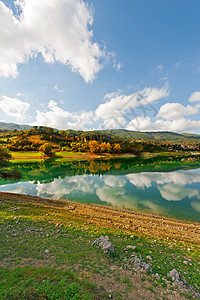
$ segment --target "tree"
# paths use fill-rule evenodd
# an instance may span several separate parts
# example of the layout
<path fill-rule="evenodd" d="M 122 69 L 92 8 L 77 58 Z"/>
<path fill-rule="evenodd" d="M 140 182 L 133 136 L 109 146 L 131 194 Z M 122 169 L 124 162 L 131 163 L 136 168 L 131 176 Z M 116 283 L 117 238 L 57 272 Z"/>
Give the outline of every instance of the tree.
<path fill-rule="evenodd" d="M 105 153 L 107 150 L 106 142 L 102 142 L 100 145 L 100 152 Z"/>
<path fill-rule="evenodd" d="M 91 141 L 90 140 L 89 145 L 90 152 L 94 153 L 98 153 L 99 151 L 100 146 L 98 142 L 94 140 L 95 141 Z"/>
<path fill-rule="evenodd" d="M 115 143 L 113 146 L 113 152 L 117 153 L 121 152 L 121 147 L 119 143 Z"/>
<path fill-rule="evenodd" d="M 0 145 L 0 167 L 4 167 L 8 165 L 10 161 L 10 160 L 12 157 L 8 150 L 9 149 L 7 149 Z"/>
<path fill-rule="evenodd" d="M 52 148 L 51 144 L 47 143 L 43 144 L 40 148 L 40 152 L 41 151 L 43 156 L 45 156 L 52 157 L 54 154 L 52 150 Z"/>
<path fill-rule="evenodd" d="M 106 145 L 106 152 L 111 153 L 112 151 L 112 147 L 110 143 L 108 142 Z"/>

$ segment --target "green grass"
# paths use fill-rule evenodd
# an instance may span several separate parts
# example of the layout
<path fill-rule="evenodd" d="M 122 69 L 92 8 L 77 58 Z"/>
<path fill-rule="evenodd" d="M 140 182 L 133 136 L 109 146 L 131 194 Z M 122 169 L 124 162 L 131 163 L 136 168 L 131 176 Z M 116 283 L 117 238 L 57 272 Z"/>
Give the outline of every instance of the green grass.
<path fill-rule="evenodd" d="M 135 254 L 142 257 L 145 262 L 149 263 L 145 256 L 150 255 L 153 259 L 151 265 L 153 272 L 160 274 L 160 279 L 156 279 L 150 274 L 142 273 L 141 280 L 142 284 L 151 283 L 149 290 L 154 294 L 157 287 L 166 288 L 166 281 L 168 272 L 175 268 L 184 275 L 187 281 L 197 290 L 197 286 L 200 286 L 200 250 L 198 245 L 182 243 L 170 240 L 157 239 L 134 233 L 134 237 L 119 229 L 100 228 L 101 226 L 95 226 L 86 219 L 82 217 L 78 219 L 71 212 L 45 207 L 28 204 L 14 203 L 9 201 L 0 203 L 0 299 L 98 299 L 107 299 L 108 294 L 102 286 L 93 284 L 93 277 L 98 276 L 101 280 L 113 278 L 114 284 L 123 284 L 129 288 L 134 285 L 131 277 L 122 276 L 120 269 L 134 271 L 133 264 L 129 263 L 133 250 L 123 251 L 127 245 L 136 245 Z M 115 248 L 115 255 L 106 255 L 97 246 L 92 246 L 92 242 L 101 235 L 108 235 Z M 49 249 L 49 254 L 44 254 L 45 249 Z M 186 259 L 190 263 L 187 265 L 183 264 Z M 127 299 L 120 292 L 121 299 Z M 111 270 L 110 266 L 115 266 L 115 270 Z"/>
<path fill-rule="evenodd" d="M 28 158 L 29 157 L 33 156 L 37 156 L 39 157 L 41 156 L 41 152 L 35 151 L 37 152 L 31 152 L 33 151 L 29 152 L 27 151 L 21 152 L 16 152 L 12 151 L 10 152 L 14 159 L 17 155 L 17 157 L 23 156 L 24 158 L 24 156 Z"/>
<path fill-rule="evenodd" d="M 95 295 L 97 291 L 96 287 L 86 281 L 77 279 L 72 272 L 67 270 L 63 270 L 61 271 L 54 268 L 45 267 L 41 268 L 27 267 L 22 268 L 18 267 L 17 269 L 11 270 L 3 268 L 0 268 L 0 274 L 1 282 L 0 291 L 1 299 L 45 299 L 64 299 L 83 299 L 87 300 L 91 299 L 95 299 Z"/>
<path fill-rule="evenodd" d="M 12 156 L 12 162 L 14 163 L 18 163 L 41 162 L 46 158 L 43 158 L 41 152 L 30 152 L 26 151 L 22 152 L 17 152 L 11 151 L 13 152 L 10 152 Z M 78 152 L 62 151 L 61 152 L 57 152 L 56 151 L 55 156 L 53 159 L 57 162 L 65 162 L 77 160 L 84 160 L 78 157 L 79 156 L 83 156 L 87 153 Z M 70 156 L 72 155 L 76 157 L 74 158 L 68 158 L 62 156 Z"/>

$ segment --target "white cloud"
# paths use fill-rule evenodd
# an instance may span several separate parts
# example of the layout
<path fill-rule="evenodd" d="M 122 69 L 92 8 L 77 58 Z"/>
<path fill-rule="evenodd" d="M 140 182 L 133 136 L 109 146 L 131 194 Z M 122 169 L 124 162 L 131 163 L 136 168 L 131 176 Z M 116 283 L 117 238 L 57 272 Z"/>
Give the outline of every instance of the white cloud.
<path fill-rule="evenodd" d="M 122 64 L 120 62 L 116 62 L 116 60 L 113 65 L 114 68 L 118 71 L 122 68 Z"/>
<path fill-rule="evenodd" d="M 156 70 L 161 71 L 159 70 L 163 70 L 163 68 L 164 68 L 162 64 L 158 64 L 160 65 L 157 65 Z"/>
<path fill-rule="evenodd" d="M 167 120 L 159 119 L 161 120 L 152 121 L 150 117 L 141 115 L 135 118 L 131 121 L 129 123 L 126 127 L 127 130 L 131 130 L 150 131 L 170 131 L 175 132 L 188 131 L 200 128 L 200 121 L 195 121 L 183 118 L 181 118 L 174 120 Z"/>
<path fill-rule="evenodd" d="M 200 107 L 197 105 L 194 107 L 190 105 L 184 106 L 179 103 L 167 103 L 163 105 L 157 111 L 156 101 L 161 99 L 169 94 L 167 86 L 160 89 L 156 88 L 145 88 L 133 94 L 128 95 L 116 93 L 105 94 L 104 103 L 100 104 L 95 111 L 91 111 L 69 112 L 59 107 L 58 103 L 52 100 L 49 102 L 47 111 L 43 109 L 37 110 L 36 119 L 31 125 L 41 125 L 54 127 L 60 129 L 69 129 L 67 128 L 83 130 L 107 128 L 109 129 L 116 128 L 124 128 L 128 130 L 147 131 L 166 131 L 179 132 L 196 130 L 200 128 L 200 120 L 191 120 L 186 116 L 197 114 Z M 59 89 L 56 85 L 55 89 Z M 63 102 L 61 99 L 61 105 Z"/>
<path fill-rule="evenodd" d="M 23 121 L 24 120 L 26 116 L 26 112 L 29 110 L 30 106 L 30 104 L 26 102 L 24 102 L 16 98 L 11 98 L 6 96 L 2 96 L 0 102 L 0 109 L 7 115 L 15 118 L 19 121 Z"/>
<path fill-rule="evenodd" d="M 195 91 L 197 92 L 193 92 L 190 97 L 189 100 L 191 102 L 200 102 L 200 91 Z"/>
<path fill-rule="evenodd" d="M 151 104 L 164 97 L 168 96 L 168 87 L 164 87 L 160 89 L 154 88 L 146 88 L 135 93 L 130 95 L 123 95 L 125 94 L 120 95 L 115 93 L 107 94 L 105 103 L 99 105 L 95 112 L 95 115 L 98 119 L 103 120 L 103 126 L 108 128 L 112 128 L 121 127 L 125 125 L 130 116 L 130 111 L 133 118 L 136 114 L 135 109 L 141 109 L 142 111 L 152 109 L 150 110 L 154 110 Z M 147 108 L 147 106 L 151 106 Z"/>
<path fill-rule="evenodd" d="M 181 118 L 181 117 L 198 113 L 198 109 L 193 107 L 189 105 L 186 106 L 188 107 L 184 107 L 182 104 L 178 103 L 167 103 L 162 106 L 161 107 L 157 115 L 157 117 L 161 117 L 167 120 L 173 120 L 177 118 Z"/>
<path fill-rule="evenodd" d="M 90 29 L 93 23 L 93 12 L 90 6 L 82 0 L 25 0 L 18 0 L 14 2 L 22 13 L 17 17 L 13 14 L 12 10 L 6 7 L 4 3 L 0 0 L 0 75 L 6 77 L 16 77 L 18 74 L 18 65 L 27 62 L 31 57 L 36 56 L 41 53 L 46 63 L 53 63 L 58 62 L 70 66 L 73 72 L 77 72 L 83 77 L 86 82 L 92 81 L 102 67 L 101 59 L 106 56 L 105 51 L 101 50 L 99 44 L 92 41 L 94 32 Z"/>
<path fill-rule="evenodd" d="M 92 125 L 93 121 L 93 112 L 91 111 L 85 112 L 85 111 L 73 113 L 66 111 L 59 107 L 57 103 L 55 101 L 51 100 L 48 104 L 48 106 L 49 110 L 45 112 L 40 112 L 42 111 L 37 110 L 36 115 L 36 121 L 31 124 L 32 125 L 40 125 L 47 126 L 60 129 L 68 129 L 83 130 L 87 129 L 87 125 Z"/>

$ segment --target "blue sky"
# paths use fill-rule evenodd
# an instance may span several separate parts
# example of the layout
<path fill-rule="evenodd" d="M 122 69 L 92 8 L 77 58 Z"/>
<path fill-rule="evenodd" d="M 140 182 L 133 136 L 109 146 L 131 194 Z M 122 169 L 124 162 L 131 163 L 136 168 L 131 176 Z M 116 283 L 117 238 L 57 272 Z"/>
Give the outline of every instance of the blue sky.
<path fill-rule="evenodd" d="M 180 132 L 191 132 L 200 133 L 200 40 L 199 36 L 200 20 L 200 0 L 155 0 L 151 1 L 143 0 L 126 0 L 122 1 L 110 0 L 83 1 L 79 0 L 32 0 L 4 1 L 0 0 L 0 121 L 49 126 L 61 129 L 98 129 L 125 128 L 130 130 L 153 131 L 166 130 Z"/>

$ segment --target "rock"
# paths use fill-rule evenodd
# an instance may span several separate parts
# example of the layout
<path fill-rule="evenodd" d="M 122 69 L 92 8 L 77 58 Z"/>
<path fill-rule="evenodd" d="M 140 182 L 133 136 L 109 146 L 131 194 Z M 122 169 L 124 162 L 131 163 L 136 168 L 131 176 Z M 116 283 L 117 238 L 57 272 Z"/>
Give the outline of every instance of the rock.
<path fill-rule="evenodd" d="M 181 281 L 181 274 L 175 269 L 171 270 L 168 274 L 168 276 L 172 278 L 172 280 L 178 283 L 182 282 Z"/>
<path fill-rule="evenodd" d="M 46 255 L 50 253 L 50 252 L 47 248 L 43 253 Z"/>
<path fill-rule="evenodd" d="M 146 264 L 142 259 L 137 257 L 136 255 L 134 259 L 134 264 L 137 269 L 146 271 L 150 271 L 152 274 L 152 270 L 149 264 Z"/>
<path fill-rule="evenodd" d="M 128 249 L 132 250 L 136 249 L 136 246 L 128 245 L 127 245 L 125 249 L 127 250 Z"/>
<path fill-rule="evenodd" d="M 146 258 L 151 261 L 152 261 L 152 258 L 149 254 Z"/>
<path fill-rule="evenodd" d="M 105 253 L 108 253 L 109 251 L 114 252 L 114 247 L 110 241 L 108 237 L 109 236 L 101 236 L 101 237 L 96 239 L 93 243 L 92 245 L 96 245 L 95 244 L 99 246 L 101 248 L 102 248 Z"/>
<path fill-rule="evenodd" d="M 172 280 L 180 286 L 185 288 L 195 296 L 195 297 L 200 299 L 200 294 L 197 292 L 196 291 L 193 287 L 194 286 L 189 285 L 184 277 L 185 276 L 183 276 L 175 269 L 174 269 L 170 271 L 167 275 L 172 278 Z"/>

